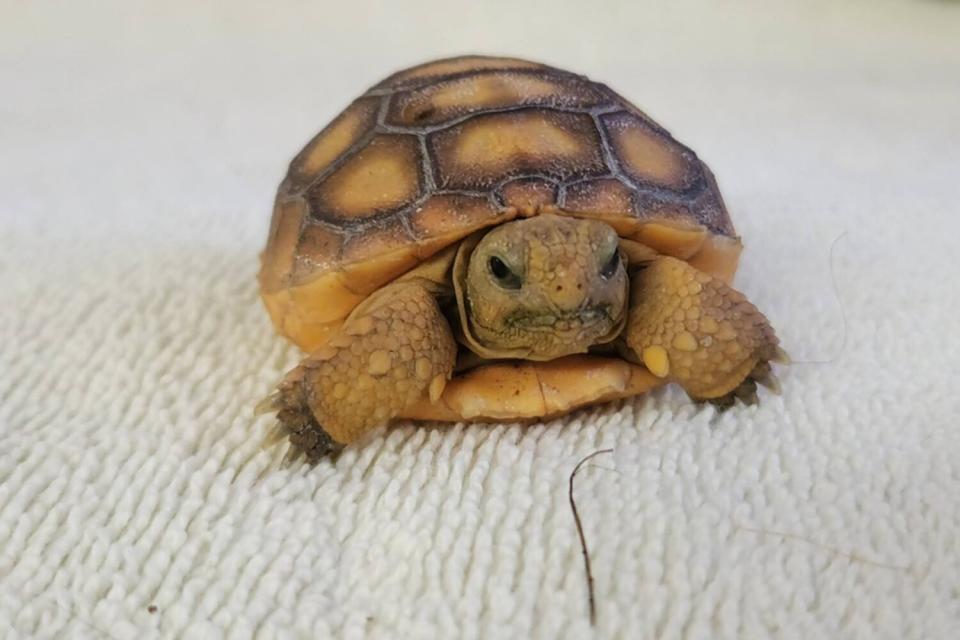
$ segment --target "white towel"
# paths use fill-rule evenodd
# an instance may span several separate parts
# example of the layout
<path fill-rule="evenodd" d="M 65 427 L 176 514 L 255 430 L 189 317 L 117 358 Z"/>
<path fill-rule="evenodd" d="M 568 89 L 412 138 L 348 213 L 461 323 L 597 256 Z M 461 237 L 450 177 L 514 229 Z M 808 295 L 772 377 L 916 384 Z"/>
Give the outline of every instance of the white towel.
<path fill-rule="evenodd" d="M 956 638 L 960 624 L 960 285 L 960 4 L 943 2 L 597 4 L 582 1 L 542 3 L 288 3 L 251 4 L 17 3 L 0 8 L 0 637 L 684 638 Z M 737 285 L 768 315 L 797 364 L 780 370 L 783 393 L 721 415 L 695 406 L 675 388 L 536 425 L 406 426 L 378 432 L 333 463 L 277 469 L 283 451 L 258 449 L 269 419 L 251 419 L 252 406 L 300 355 L 274 334 L 256 294 L 255 275 L 275 189 L 291 156 L 356 94 L 399 66 L 465 51 L 509 53 L 585 72 L 631 98 L 702 156 L 715 172 L 746 248 Z M 590 629 L 584 568 L 566 493 L 569 473 L 582 455 L 611 446 L 577 477 L 576 494 L 592 558 L 598 617 Z"/>

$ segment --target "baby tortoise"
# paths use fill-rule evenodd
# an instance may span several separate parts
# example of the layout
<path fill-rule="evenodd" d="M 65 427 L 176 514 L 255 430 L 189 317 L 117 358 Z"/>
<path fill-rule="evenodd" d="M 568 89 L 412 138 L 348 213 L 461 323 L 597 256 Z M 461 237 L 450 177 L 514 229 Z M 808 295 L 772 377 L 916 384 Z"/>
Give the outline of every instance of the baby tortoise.
<path fill-rule="evenodd" d="M 369 430 L 397 418 L 451 421 L 532 419 L 561 414 L 581 406 L 639 394 L 667 381 L 677 382 L 692 398 L 729 406 L 736 398 L 756 402 L 756 383 L 777 388 L 769 363 L 786 359 L 766 318 L 730 284 L 742 249 L 709 168 L 692 151 L 607 86 L 559 69 L 519 59 L 472 56 L 435 61 L 398 72 L 360 96 L 295 156 L 279 189 L 259 278 L 263 300 L 278 331 L 309 353 L 259 408 L 277 412 L 282 432 L 311 461 L 358 439 Z"/>

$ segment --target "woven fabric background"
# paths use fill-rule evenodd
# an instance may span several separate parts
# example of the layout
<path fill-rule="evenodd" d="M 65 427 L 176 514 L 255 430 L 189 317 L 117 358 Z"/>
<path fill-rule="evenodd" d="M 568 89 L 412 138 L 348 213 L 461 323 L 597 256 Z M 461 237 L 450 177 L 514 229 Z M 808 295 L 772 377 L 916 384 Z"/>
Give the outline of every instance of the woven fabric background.
<path fill-rule="evenodd" d="M 960 625 L 960 249 L 960 4 L 940 1 L 672 3 L 564 2 L 205 3 L 169 2 L 0 2 L 0 637 L 366 638 L 954 638 Z M 536 425 L 398 426 L 348 449 L 336 463 L 278 468 L 284 451 L 258 448 L 270 420 L 250 417 L 253 405 L 300 355 L 274 334 L 256 293 L 255 276 L 275 188 L 291 156 L 354 96 L 394 69 L 434 57 L 474 51 L 529 56 L 612 84 L 696 150 L 713 167 L 746 248 L 737 285 L 767 313 L 797 364 L 780 370 L 784 393 L 722 415 L 694 406 L 675 388 Z M 576 493 L 592 553 L 599 620 L 590 628 L 582 560 L 566 496 L 568 475 L 581 456 L 606 446 L 615 449 L 578 475 Z"/>

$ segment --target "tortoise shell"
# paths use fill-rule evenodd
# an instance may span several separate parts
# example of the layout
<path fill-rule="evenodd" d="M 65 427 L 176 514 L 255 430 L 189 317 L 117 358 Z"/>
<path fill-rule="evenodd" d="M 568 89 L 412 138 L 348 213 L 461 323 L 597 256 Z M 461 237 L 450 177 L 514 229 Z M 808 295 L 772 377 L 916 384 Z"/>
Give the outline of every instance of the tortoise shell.
<path fill-rule="evenodd" d="M 701 269 L 729 279 L 735 269 L 740 246 L 711 172 L 697 156 L 637 108 L 604 85 L 556 68 L 518 59 L 471 56 L 436 61 L 395 73 L 363 94 L 308 143 L 293 160 L 277 194 L 268 243 L 262 257 L 260 280 L 264 300 L 279 331 L 308 351 L 319 346 L 357 304 L 375 290 L 479 229 L 543 212 L 603 219 L 625 239 L 635 240 L 659 252 L 689 260 Z"/>

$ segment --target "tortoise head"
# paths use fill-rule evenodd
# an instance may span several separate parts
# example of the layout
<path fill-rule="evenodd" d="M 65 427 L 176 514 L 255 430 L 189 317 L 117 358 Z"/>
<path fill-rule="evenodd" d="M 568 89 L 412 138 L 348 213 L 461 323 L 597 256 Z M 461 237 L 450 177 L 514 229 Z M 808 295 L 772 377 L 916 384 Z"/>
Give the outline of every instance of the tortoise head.
<path fill-rule="evenodd" d="M 613 228 L 602 222 L 543 214 L 532 218 L 513 221 L 494 228 L 483 236 L 471 253 L 465 270 L 461 304 L 472 340 L 483 348 L 486 356 L 521 357 L 533 360 L 547 360 L 570 354 L 586 352 L 590 346 L 611 341 L 619 334 L 625 322 L 628 282 L 624 261 L 618 249 L 618 235 Z"/>

